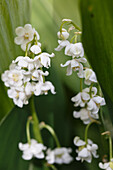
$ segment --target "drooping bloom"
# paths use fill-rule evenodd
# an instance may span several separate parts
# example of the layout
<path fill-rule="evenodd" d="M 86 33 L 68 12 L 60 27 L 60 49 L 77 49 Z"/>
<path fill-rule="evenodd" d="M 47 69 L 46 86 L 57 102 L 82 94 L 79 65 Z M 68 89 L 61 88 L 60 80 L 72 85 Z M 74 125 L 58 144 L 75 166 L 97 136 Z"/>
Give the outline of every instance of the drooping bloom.
<path fill-rule="evenodd" d="M 87 104 L 87 109 L 93 113 L 94 114 L 98 113 L 98 112 L 100 108 L 100 106 L 104 106 L 106 103 L 105 104 L 105 99 L 102 97 L 98 96 L 94 96 L 94 98 L 93 96 Z"/>
<path fill-rule="evenodd" d="M 58 38 L 61 39 L 65 40 L 68 39 L 69 35 L 69 34 L 66 29 L 62 28 L 62 32 L 59 31 L 57 34 Z"/>
<path fill-rule="evenodd" d="M 62 148 L 56 148 L 53 150 L 49 149 L 47 150 L 47 154 L 46 159 L 49 164 L 55 164 L 53 163 L 62 164 L 69 164 L 73 159 L 71 155 L 69 154 L 73 151 L 72 150 L 71 148 L 60 147 Z"/>
<path fill-rule="evenodd" d="M 24 56 L 19 56 L 14 60 L 12 62 L 17 64 L 20 68 L 28 69 L 29 71 L 33 70 L 35 66 L 34 65 L 34 59 L 31 59 L 31 58 L 27 56 L 23 57 Z"/>
<path fill-rule="evenodd" d="M 78 42 L 80 43 L 71 44 L 73 43 L 68 44 L 65 49 L 65 55 L 72 56 L 73 58 L 78 57 L 76 58 L 81 57 L 85 56 L 84 55 L 84 50 L 82 44 L 83 43 Z"/>
<path fill-rule="evenodd" d="M 41 47 L 40 49 L 41 45 L 41 44 L 38 43 L 38 45 L 35 45 L 31 46 L 30 50 L 35 54 L 37 54 L 41 53 Z"/>
<path fill-rule="evenodd" d="M 84 72 L 84 74 L 85 82 L 84 80 L 85 84 L 90 85 L 92 83 L 97 83 L 97 80 L 95 72 L 91 69 L 87 68 Z"/>
<path fill-rule="evenodd" d="M 74 106 L 77 107 L 77 106 L 84 107 L 86 103 L 87 103 L 90 98 L 89 92 L 89 88 L 85 88 L 84 90 L 83 88 L 83 91 L 78 93 L 78 94 L 70 99 L 72 100 L 70 101 L 75 102 Z"/>
<path fill-rule="evenodd" d="M 67 74 L 65 75 L 70 76 L 72 73 L 72 71 L 76 72 L 77 71 L 79 72 L 77 74 L 79 78 L 83 78 L 84 74 L 83 76 L 83 65 L 80 63 L 85 63 L 87 60 L 84 58 L 78 58 L 80 59 L 75 59 L 69 60 L 64 64 L 65 65 L 61 64 L 61 67 L 66 67 L 67 65 Z"/>
<path fill-rule="evenodd" d="M 17 105 L 17 106 L 22 108 L 25 103 L 25 105 L 28 104 L 28 98 L 25 93 L 24 88 L 25 87 L 21 86 L 19 87 L 13 87 L 8 90 L 8 97 L 13 99 L 14 104 Z"/>
<path fill-rule="evenodd" d="M 47 68 L 49 68 L 51 66 L 50 59 L 50 58 L 55 56 L 54 53 L 50 54 L 44 52 L 34 58 L 35 62 L 36 60 L 40 60 L 40 62 L 42 65 L 43 66 Z"/>
<path fill-rule="evenodd" d="M 88 139 L 87 144 L 77 136 L 74 138 L 74 144 L 79 147 L 78 148 L 76 151 L 78 155 L 76 158 L 76 160 L 79 160 L 77 161 L 81 160 L 82 162 L 85 161 L 89 163 L 91 163 L 92 159 L 92 155 L 95 159 L 96 158 L 100 157 L 97 155 L 97 151 L 98 147 L 96 143 L 95 145 L 91 140 Z"/>
<path fill-rule="evenodd" d="M 35 87 L 34 93 L 37 97 L 38 96 L 42 94 L 43 94 L 47 95 L 49 90 L 50 90 L 52 94 L 53 94 L 57 93 L 55 92 L 55 88 L 51 82 L 49 81 L 44 82 L 46 83 L 41 82 L 37 83 Z"/>
<path fill-rule="evenodd" d="M 102 163 L 102 162 L 99 163 L 99 167 L 102 169 L 109 170 L 113 170 L 113 160 L 111 158 L 111 161 L 106 163 Z"/>
<path fill-rule="evenodd" d="M 89 124 L 91 121 L 91 119 L 98 119 L 99 118 L 98 114 L 94 114 L 90 112 L 90 111 L 85 108 L 82 108 L 81 110 L 77 112 L 78 111 L 74 111 L 73 114 L 74 118 L 80 118 L 83 122 L 85 124 Z"/>
<path fill-rule="evenodd" d="M 22 159 L 23 158 L 25 160 L 30 160 L 34 157 L 38 159 L 43 159 L 44 157 L 44 152 L 42 151 L 46 150 L 46 148 L 42 143 L 38 143 L 35 139 L 31 139 L 31 144 L 26 143 L 26 144 L 19 143 L 19 148 L 22 152 L 23 151 Z"/>
<path fill-rule="evenodd" d="M 71 43 L 67 40 L 58 40 L 58 45 L 59 43 L 58 47 L 55 48 L 56 51 L 60 51 L 65 47 Z"/>

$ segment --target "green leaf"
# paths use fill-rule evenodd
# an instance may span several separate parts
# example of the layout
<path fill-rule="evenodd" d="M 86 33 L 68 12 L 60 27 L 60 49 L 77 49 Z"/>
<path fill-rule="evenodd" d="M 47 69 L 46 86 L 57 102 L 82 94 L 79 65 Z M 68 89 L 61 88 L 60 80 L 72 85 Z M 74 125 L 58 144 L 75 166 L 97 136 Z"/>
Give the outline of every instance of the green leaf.
<path fill-rule="evenodd" d="M 0 0 L 0 73 L 7 69 L 12 60 L 18 56 L 19 54 L 20 56 L 20 47 L 16 47 L 18 46 L 14 44 L 14 37 L 16 36 L 15 33 L 15 28 L 18 26 L 23 26 L 24 24 L 29 22 L 30 18 L 30 12 L 29 0 L 22 0 L 24 1 L 16 0 L 9 1 L 7 0 Z"/>
<path fill-rule="evenodd" d="M 0 130 L 0 165 L 0 169 L 12 170 L 17 169 L 15 170 L 25 169 L 23 170 L 28 170 L 28 162 L 23 160 L 22 159 L 22 155 L 21 151 L 19 151 L 18 147 L 18 143 L 21 142 L 26 143 L 26 136 L 25 131 L 26 123 L 28 115 L 29 115 L 27 110 L 25 109 L 14 108 L 11 112 L 5 119 L 2 123 L 1 121 Z"/>
<path fill-rule="evenodd" d="M 106 101 L 109 106 L 109 103 L 111 108 L 112 106 L 112 112 L 113 110 L 112 104 L 113 100 L 113 51 L 113 36 L 112 32 L 113 28 L 113 12 L 112 8 L 113 2 L 112 0 L 106 1 L 108 0 L 102 0 L 104 1 L 98 0 L 88 0 L 84 1 L 81 1 L 81 12 L 82 16 L 83 34 L 83 43 L 85 50 L 87 56 L 91 65 L 96 73 L 99 82 L 106 98 Z"/>
<path fill-rule="evenodd" d="M 19 46 L 18 46 L 15 44 L 14 43 L 15 32 L 15 28 L 18 26 L 23 26 L 24 24 L 29 22 L 30 18 L 30 0 L 21 0 L 23 1 L 17 0 L 0 0 L 0 74 L 4 72 L 4 70 L 8 69 L 9 65 L 14 58 L 15 60 L 15 58 L 23 53 Z M 13 105 L 10 99 L 8 99 L 8 97 L 6 93 L 6 90 L 1 83 L 1 80 L 0 83 L 0 109 L 1 107 L 0 114 L 0 119 L 10 111 L 13 106 Z"/>

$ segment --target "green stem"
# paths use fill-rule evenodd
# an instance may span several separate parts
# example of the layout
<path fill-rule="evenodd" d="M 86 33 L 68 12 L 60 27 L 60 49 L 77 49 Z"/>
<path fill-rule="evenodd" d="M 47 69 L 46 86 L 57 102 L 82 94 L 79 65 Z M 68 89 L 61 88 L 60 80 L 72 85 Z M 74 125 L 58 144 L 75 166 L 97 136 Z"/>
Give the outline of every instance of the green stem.
<path fill-rule="evenodd" d="M 78 30 L 81 31 L 81 29 L 73 22 L 70 23 Z"/>
<path fill-rule="evenodd" d="M 82 92 L 83 88 L 83 78 L 80 78 L 80 92 Z"/>
<path fill-rule="evenodd" d="M 88 142 L 87 139 L 88 134 L 88 130 L 90 126 L 93 122 L 91 122 L 86 126 L 85 131 L 85 138 L 86 146 Z"/>
<path fill-rule="evenodd" d="M 43 143 L 42 138 L 39 127 L 39 122 L 35 109 L 33 97 L 31 99 L 31 109 L 33 121 L 33 129 L 34 135 L 36 139 L 39 143 Z"/>
<path fill-rule="evenodd" d="M 46 128 L 44 129 L 46 129 L 50 132 L 54 139 L 56 143 L 57 147 L 61 147 L 60 144 L 60 143 L 56 134 L 52 127 L 48 125 L 43 122 L 41 123 L 40 124 L 40 129 Z"/>
<path fill-rule="evenodd" d="M 110 162 L 113 157 L 112 154 L 112 139 L 110 135 L 109 136 L 109 146 L 110 158 Z"/>
<path fill-rule="evenodd" d="M 60 33 L 62 33 L 62 28 L 65 23 L 72 24 L 75 28 L 76 29 L 80 31 L 82 30 L 75 24 L 74 23 L 73 21 L 63 21 L 60 27 Z"/>
<path fill-rule="evenodd" d="M 32 117 L 28 117 L 27 124 L 26 123 L 26 128 L 27 140 L 30 146 L 31 143 L 30 132 L 30 124 L 32 120 Z"/>
<path fill-rule="evenodd" d="M 87 140 L 89 127 L 92 125 L 91 124 L 95 123 L 100 124 L 100 122 L 96 120 L 91 121 L 86 127 L 85 130 L 85 141 L 87 146 L 88 142 Z"/>
<path fill-rule="evenodd" d="M 91 99 L 92 97 L 92 92 L 93 82 L 90 87 L 90 92 L 89 90 L 90 96 Z"/>

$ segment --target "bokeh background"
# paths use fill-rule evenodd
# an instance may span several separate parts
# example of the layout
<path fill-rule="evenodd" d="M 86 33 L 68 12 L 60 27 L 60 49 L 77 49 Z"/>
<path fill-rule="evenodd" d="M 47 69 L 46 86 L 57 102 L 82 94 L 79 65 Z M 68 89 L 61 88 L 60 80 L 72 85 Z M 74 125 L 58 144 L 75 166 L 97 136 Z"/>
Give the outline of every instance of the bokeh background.
<path fill-rule="evenodd" d="M 112 32 L 113 24 L 112 20 L 113 14 L 111 7 L 113 3 L 112 1 L 103 0 L 102 5 L 100 0 L 59 0 L 0 0 L 0 74 L 6 70 L 13 59 L 20 55 L 24 55 L 20 48 L 14 44 L 15 30 L 16 26 L 22 26 L 27 23 L 31 23 L 33 25 L 40 35 L 40 41 L 42 44 L 43 51 L 46 51 L 50 53 L 54 52 L 55 56 L 52 60 L 52 66 L 50 69 L 50 74 L 48 78 L 54 85 L 57 93 L 54 95 L 35 97 L 35 105 L 40 121 L 44 121 L 54 127 L 62 146 L 71 147 L 73 148 L 73 156 L 75 159 L 76 155 L 75 150 L 76 148 L 73 143 L 74 136 L 79 136 L 84 139 L 84 131 L 85 127 L 80 120 L 75 120 L 72 115 L 74 108 L 70 98 L 79 93 L 80 83 L 75 72 L 70 77 L 66 76 L 66 69 L 60 67 L 60 63 L 65 63 L 67 57 L 63 55 L 63 51 L 57 53 L 54 49 L 58 44 L 57 33 L 59 30 L 62 19 L 69 18 L 73 20 L 83 31 L 83 36 L 78 40 L 82 41 L 85 48 L 86 56 L 97 75 L 97 77 L 101 86 L 107 102 L 107 107 L 103 108 L 104 120 L 101 126 L 92 125 L 89 131 L 89 138 L 99 145 L 99 150 L 98 152 L 100 156 L 98 160 L 93 160 L 91 164 L 78 162 L 75 160 L 69 165 L 65 165 L 57 166 L 58 170 L 76 170 L 80 169 L 89 170 L 98 170 L 98 164 L 102 159 L 104 154 L 108 154 L 108 150 L 107 141 L 100 134 L 105 130 L 109 130 L 113 132 L 112 122 L 113 100 L 113 59 L 113 54 L 112 50 L 113 42 L 113 37 Z M 22 160 L 21 153 L 18 149 L 18 141 L 26 142 L 25 126 L 27 118 L 30 113 L 29 105 L 21 109 L 15 107 L 7 95 L 7 90 L 4 86 L 2 81 L 0 79 L 0 117 L 1 121 L 0 130 L 0 169 L 9 170 L 42 170 L 45 168 L 40 166 L 40 164 L 37 165 L 36 161 L 30 162 Z M 47 131 L 43 131 L 43 137 L 46 145 L 49 146 L 54 147 L 54 142 L 50 135 Z"/>

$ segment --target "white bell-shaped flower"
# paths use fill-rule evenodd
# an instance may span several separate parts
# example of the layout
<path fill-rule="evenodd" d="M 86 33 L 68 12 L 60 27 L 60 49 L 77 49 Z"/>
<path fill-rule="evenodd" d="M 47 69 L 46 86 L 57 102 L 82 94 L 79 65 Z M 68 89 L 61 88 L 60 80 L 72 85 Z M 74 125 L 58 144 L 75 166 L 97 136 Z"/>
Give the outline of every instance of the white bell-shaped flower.
<path fill-rule="evenodd" d="M 46 148 L 42 143 L 38 143 L 35 139 L 31 139 L 31 144 L 26 143 L 26 144 L 19 143 L 19 148 L 22 152 L 23 151 L 22 159 L 23 158 L 25 160 L 30 160 L 34 157 L 38 159 L 43 159 L 44 157 L 44 152 L 42 151 L 46 150 Z"/>
<path fill-rule="evenodd" d="M 67 40 L 58 40 L 58 45 L 59 43 L 58 47 L 55 48 L 56 51 L 60 51 L 65 47 L 71 43 Z"/>
<path fill-rule="evenodd" d="M 43 81 L 43 76 L 48 76 L 49 74 L 49 72 L 47 71 L 43 72 L 42 70 L 34 70 L 32 73 L 32 80 L 35 81 Z"/>
<path fill-rule="evenodd" d="M 60 147 L 62 148 L 56 148 L 53 150 L 49 149 L 47 150 L 47 154 L 46 159 L 49 164 L 55 164 L 53 163 L 62 164 L 69 164 L 73 159 L 71 155 L 69 154 L 73 151 L 72 150 L 71 148 Z"/>
<path fill-rule="evenodd" d="M 72 56 L 73 58 L 78 57 L 76 58 L 81 57 L 85 56 L 84 55 L 84 50 L 82 44 L 83 43 L 78 42 L 80 43 L 76 43 L 74 44 L 70 43 L 70 44 L 66 46 L 65 51 L 65 55 Z"/>
<path fill-rule="evenodd" d="M 25 88 L 25 93 L 27 96 L 27 98 L 30 98 L 32 94 L 33 96 L 36 84 L 35 82 L 27 82 L 25 85 L 24 90 Z"/>
<path fill-rule="evenodd" d="M 34 58 L 35 61 L 40 60 L 40 62 L 42 65 L 43 66 L 47 68 L 49 68 L 51 64 L 50 63 L 50 58 L 55 56 L 54 53 L 50 54 L 44 52 Z"/>
<path fill-rule="evenodd" d="M 29 71 L 33 70 L 35 66 L 34 61 L 34 59 L 32 59 L 27 56 L 23 57 L 24 56 L 19 56 L 14 60 L 11 62 L 15 63 L 22 68 L 28 69 Z"/>
<path fill-rule="evenodd" d="M 24 91 L 24 87 L 23 86 L 21 87 L 12 87 L 12 88 L 8 90 L 8 97 L 13 99 L 14 104 L 17 105 L 17 106 L 22 108 L 25 103 L 25 105 L 28 104 L 28 99 Z"/>
<path fill-rule="evenodd" d="M 105 104 L 105 99 L 103 97 L 97 96 L 95 96 L 90 99 L 90 100 L 87 104 L 87 109 L 93 113 L 93 114 L 97 114 L 100 108 L 100 106 L 104 106 L 106 103 Z"/>
<path fill-rule="evenodd" d="M 89 92 L 89 88 L 85 88 L 84 90 L 83 88 L 83 91 L 78 93 L 78 94 L 70 99 L 72 100 L 70 101 L 75 102 L 74 106 L 77 107 L 77 106 L 84 107 L 86 103 L 87 103 L 90 98 L 90 95 L 88 94 Z"/>
<path fill-rule="evenodd" d="M 35 54 L 37 54 L 41 53 L 41 49 L 39 44 L 37 45 L 35 45 L 31 46 L 30 50 Z"/>
<path fill-rule="evenodd" d="M 41 82 L 37 83 L 35 87 L 34 94 L 37 96 L 42 95 L 40 94 L 44 94 L 47 95 L 49 90 L 50 90 L 52 94 L 56 94 L 55 89 L 55 88 L 51 82 L 47 81 L 45 83 Z"/>
<path fill-rule="evenodd" d="M 65 75 L 70 76 L 72 73 L 72 71 L 76 72 L 77 71 L 79 72 L 77 74 L 79 78 L 83 78 L 84 74 L 83 76 L 83 65 L 79 62 L 85 63 L 87 60 L 85 58 L 81 58 L 79 59 L 75 59 L 69 60 L 64 64 L 65 65 L 61 64 L 61 67 L 66 67 L 67 65 L 67 74 Z"/>
<path fill-rule="evenodd" d="M 85 82 L 84 80 L 85 84 L 90 85 L 92 83 L 97 83 L 97 80 L 95 72 L 91 69 L 87 68 L 84 72 L 84 74 Z"/>
<path fill-rule="evenodd" d="M 23 83 L 23 71 L 21 70 L 13 69 L 11 70 L 7 70 L 2 74 L 1 78 L 4 83 L 6 87 L 13 87 L 13 86 L 17 87 L 22 85 Z"/>
<path fill-rule="evenodd" d="M 68 39 L 69 35 L 69 34 L 66 29 L 62 28 L 62 32 L 59 31 L 57 34 L 58 38 L 61 39 L 65 40 Z"/>
<path fill-rule="evenodd" d="M 102 169 L 109 170 L 113 170 L 113 162 L 112 161 L 110 162 L 104 163 L 100 162 L 99 165 L 100 168 Z"/>
<path fill-rule="evenodd" d="M 98 119 L 99 118 L 98 114 L 93 114 L 88 110 L 85 108 L 81 109 L 81 110 L 77 112 L 78 111 L 74 111 L 73 114 L 74 118 L 80 118 L 83 122 L 85 124 L 89 124 L 91 121 L 91 119 Z"/>

